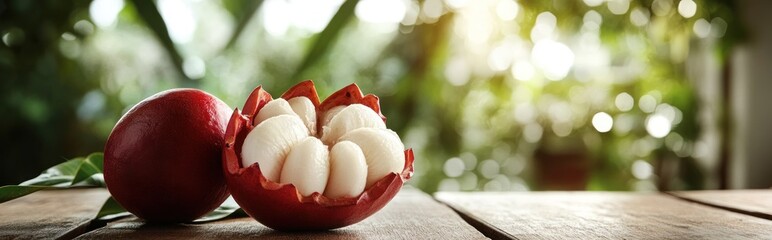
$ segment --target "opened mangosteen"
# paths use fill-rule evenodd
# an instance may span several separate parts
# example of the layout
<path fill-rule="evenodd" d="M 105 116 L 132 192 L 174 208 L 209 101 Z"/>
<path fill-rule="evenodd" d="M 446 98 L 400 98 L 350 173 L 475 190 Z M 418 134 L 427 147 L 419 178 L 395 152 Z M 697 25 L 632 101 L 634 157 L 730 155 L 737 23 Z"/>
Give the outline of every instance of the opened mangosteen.
<path fill-rule="evenodd" d="M 371 94 L 363 95 L 358 86 L 352 84 L 334 93 L 321 103 L 312 81 L 308 80 L 297 84 L 275 99 L 259 86 L 252 92 L 241 111 L 235 109 L 227 126 L 222 160 L 226 180 L 232 196 L 245 212 L 262 224 L 274 229 L 287 231 L 304 230 L 323 230 L 344 227 L 361 221 L 384 207 L 397 193 L 413 173 L 413 151 L 405 148 L 399 136 L 394 132 L 386 128 L 378 97 Z"/>

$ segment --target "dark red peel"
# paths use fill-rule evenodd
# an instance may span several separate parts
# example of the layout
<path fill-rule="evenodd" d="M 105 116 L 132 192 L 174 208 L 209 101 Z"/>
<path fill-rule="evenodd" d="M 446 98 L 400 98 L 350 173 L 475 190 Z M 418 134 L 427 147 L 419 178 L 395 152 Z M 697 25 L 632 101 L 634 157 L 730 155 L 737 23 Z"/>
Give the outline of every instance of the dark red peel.
<path fill-rule="evenodd" d="M 369 107 L 375 111 L 385 122 L 386 118 L 382 113 L 380 107 L 379 98 L 373 94 L 363 95 L 359 87 L 354 83 L 353 83 L 339 90 L 332 94 L 320 104 L 318 108 L 318 112 L 323 113 L 329 110 L 334 107 L 339 106 L 345 106 L 358 103 Z"/>
<path fill-rule="evenodd" d="M 192 221 L 210 212 L 219 206 L 229 196 L 225 178 L 220 170 L 223 145 L 223 138 L 231 109 L 224 102 L 205 92 L 193 89 L 172 89 L 155 94 L 132 107 L 116 124 L 105 145 L 104 154 L 104 179 L 111 196 L 127 210 L 137 216 L 150 222 L 175 223 Z"/>
<path fill-rule="evenodd" d="M 265 104 L 273 99 L 269 93 L 262 89 L 262 86 L 258 86 L 250 95 L 247 99 L 242 112 L 243 116 L 249 116 L 250 123 L 257 114 L 262 108 Z"/>
<path fill-rule="evenodd" d="M 316 108 L 320 105 L 320 101 L 315 87 L 311 80 L 306 80 L 295 85 L 289 89 L 283 94 L 282 94 L 281 98 L 288 100 L 295 97 L 307 97 L 312 103 Z"/>
<path fill-rule="evenodd" d="M 405 182 L 412 177 L 414 156 L 411 149 L 405 150 L 405 166 L 400 174 L 392 173 L 379 180 L 357 197 L 332 199 L 318 193 L 307 196 L 300 195 L 293 184 L 281 184 L 267 180 L 262 174 L 257 163 L 246 167 L 241 166 L 240 151 L 244 140 L 248 132 L 252 129 L 251 120 L 271 96 L 259 87 L 250 96 L 243 112 L 235 110 L 227 127 L 223 155 L 223 164 L 227 182 L 231 194 L 244 211 L 259 222 L 273 229 L 288 231 L 309 230 L 323 230 L 344 227 L 358 222 L 370 216 L 385 206 L 397 193 Z M 320 104 L 313 83 L 309 79 L 291 88 L 281 96 L 287 99 L 300 96 L 308 97 L 320 113 L 336 106 L 358 103 L 366 105 L 381 115 L 378 99 L 375 95 L 364 96 L 355 84 L 350 85 L 333 94 Z"/>

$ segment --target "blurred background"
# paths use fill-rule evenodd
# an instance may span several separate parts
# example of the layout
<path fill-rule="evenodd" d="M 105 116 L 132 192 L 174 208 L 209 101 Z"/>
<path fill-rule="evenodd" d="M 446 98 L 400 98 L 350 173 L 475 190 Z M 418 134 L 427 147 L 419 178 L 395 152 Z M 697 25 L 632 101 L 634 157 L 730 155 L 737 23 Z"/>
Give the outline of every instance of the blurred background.
<path fill-rule="evenodd" d="M 276 96 L 301 80 L 313 78 L 322 98 L 354 81 L 366 91 L 379 95 L 388 123 L 416 153 L 415 178 L 409 183 L 427 191 L 627 190 L 646 191 L 664 190 L 772 187 L 772 153 L 769 121 L 772 117 L 772 67 L 771 1 L 683 0 L 585 0 L 581 1 L 503 0 L 275 0 L 253 1 L 223 0 L 106 0 L 42 1 L 1 0 L 0 9 L 0 185 L 14 184 L 36 176 L 39 172 L 66 159 L 101 150 L 115 122 L 133 105 L 156 92 L 177 87 L 193 87 L 208 91 L 234 107 L 241 107 L 250 91 L 261 84 Z"/>

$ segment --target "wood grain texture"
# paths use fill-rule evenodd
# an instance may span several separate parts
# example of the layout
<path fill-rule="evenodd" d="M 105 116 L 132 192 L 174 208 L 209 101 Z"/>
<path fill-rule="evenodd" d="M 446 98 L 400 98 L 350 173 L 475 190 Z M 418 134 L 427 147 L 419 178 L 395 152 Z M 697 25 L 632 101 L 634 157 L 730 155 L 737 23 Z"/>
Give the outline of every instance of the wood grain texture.
<path fill-rule="evenodd" d="M 385 208 L 371 217 L 357 224 L 336 230 L 320 232 L 286 233 L 272 230 L 262 225 L 250 218 L 241 218 L 202 224 L 184 224 L 169 226 L 155 226 L 147 224 L 135 218 L 112 223 L 103 228 L 97 229 L 79 237 L 79 239 L 228 239 L 260 238 L 277 239 L 434 239 L 481 239 L 486 238 L 465 222 L 449 208 L 435 201 L 428 195 L 410 187 L 405 187 L 400 192 Z"/>
<path fill-rule="evenodd" d="M 0 239 L 71 239 L 87 231 L 90 222 L 97 214 L 103 202 L 108 198 L 109 194 L 106 189 L 71 189 L 69 190 L 48 190 L 38 192 L 0 204 Z"/>
<path fill-rule="evenodd" d="M 757 218 L 685 201 L 666 195 L 654 193 L 569 192 L 538 192 L 536 193 L 437 193 L 436 198 L 461 212 L 492 227 L 494 231 L 500 231 L 509 237 L 521 239 L 715 239 L 772 239 L 772 221 Z"/>
<path fill-rule="evenodd" d="M 674 196 L 691 201 L 697 202 L 706 205 L 761 218 L 772 220 L 772 190 L 768 189 L 759 189 L 755 190 L 717 190 L 695 191 L 669 192 Z"/>

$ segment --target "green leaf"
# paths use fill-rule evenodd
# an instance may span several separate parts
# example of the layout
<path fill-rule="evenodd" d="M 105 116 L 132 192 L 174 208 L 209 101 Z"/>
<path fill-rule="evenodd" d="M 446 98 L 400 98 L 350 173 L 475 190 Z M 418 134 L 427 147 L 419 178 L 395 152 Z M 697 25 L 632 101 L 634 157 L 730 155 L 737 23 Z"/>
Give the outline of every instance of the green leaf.
<path fill-rule="evenodd" d="M 56 188 L 66 188 L 76 186 L 105 186 L 102 177 L 104 157 L 102 153 L 93 153 L 84 158 L 81 157 L 72 159 L 48 169 L 35 178 L 24 182 L 20 185 L 10 185 L 0 187 L 0 203 L 1 203 L 27 195 L 43 189 Z M 230 198 L 219 207 L 205 216 L 194 221 L 194 223 L 200 223 L 209 222 L 234 217 L 240 217 L 247 216 L 245 212 Z M 109 221 L 126 216 L 130 215 L 114 198 L 109 197 L 102 206 L 96 217 L 97 221 Z"/>
<path fill-rule="evenodd" d="M 248 215 L 231 199 L 226 201 L 219 207 L 212 212 L 194 221 L 194 223 L 203 223 L 215 221 L 227 218 L 238 217 L 244 217 Z M 104 203 L 97 215 L 96 219 L 100 221 L 110 221 L 119 218 L 131 215 L 131 213 L 127 212 L 113 197 L 109 197 Z"/>
<path fill-rule="evenodd" d="M 0 187 L 0 203 L 24 196 L 46 188 L 66 188 L 74 186 L 105 186 L 101 176 L 103 165 L 103 153 L 93 153 L 85 158 L 81 157 L 75 158 L 56 165 L 46 170 L 36 177 L 26 181 L 18 185 L 11 185 Z"/>
<path fill-rule="evenodd" d="M 97 174 L 101 174 L 103 170 L 103 153 L 94 153 L 82 160 L 76 173 L 71 182 L 71 185 L 74 185 L 88 179 Z"/>
<path fill-rule="evenodd" d="M 183 66 L 183 58 L 179 51 L 176 47 L 169 34 L 166 24 L 153 0 L 132 0 L 137 12 L 140 17 L 156 36 L 167 53 L 179 74 L 186 80 L 192 80 L 184 73 Z"/>
<path fill-rule="evenodd" d="M 40 176 L 33 179 L 26 181 L 18 186 L 48 186 L 65 187 L 69 186 L 74 176 L 46 176 L 42 178 Z"/>
<path fill-rule="evenodd" d="M 317 37 L 310 49 L 306 54 L 302 62 L 296 70 L 291 79 L 296 81 L 309 68 L 325 55 L 341 31 L 354 15 L 355 6 L 356 6 L 359 0 L 346 0 L 341 6 L 325 28 Z"/>
<path fill-rule="evenodd" d="M 229 218 L 242 217 L 247 216 L 245 212 L 240 208 L 225 208 L 219 207 L 212 212 L 198 219 L 194 220 L 194 223 L 205 223 L 224 219 Z"/>
<path fill-rule="evenodd" d="M 93 153 L 88 156 L 87 156 L 85 160 L 90 162 L 91 163 L 97 168 L 100 173 L 103 172 L 104 160 L 104 154 L 100 152 L 95 152 L 97 153 Z"/>
<path fill-rule="evenodd" d="M 248 216 L 236 203 L 230 196 L 223 204 L 212 212 L 200 218 L 195 220 L 194 223 L 203 223 L 215 221 L 227 218 L 243 217 Z"/>
<path fill-rule="evenodd" d="M 10 185 L 8 186 L 4 186 L 0 187 L 0 203 L 6 202 L 35 192 L 41 190 L 51 187 L 45 186 L 24 186 Z"/>
<path fill-rule="evenodd" d="M 104 221 L 108 221 L 111 220 L 130 215 L 113 197 L 109 197 L 105 202 L 98 213 L 96 219 Z"/>
<path fill-rule="evenodd" d="M 80 158 L 75 158 L 54 166 L 48 169 L 43 172 L 37 177 L 21 183 L 21 186 L 37 185 L 48 186 L 69 186 L 84 159 L 85 158 L 79 157 Z"/>

